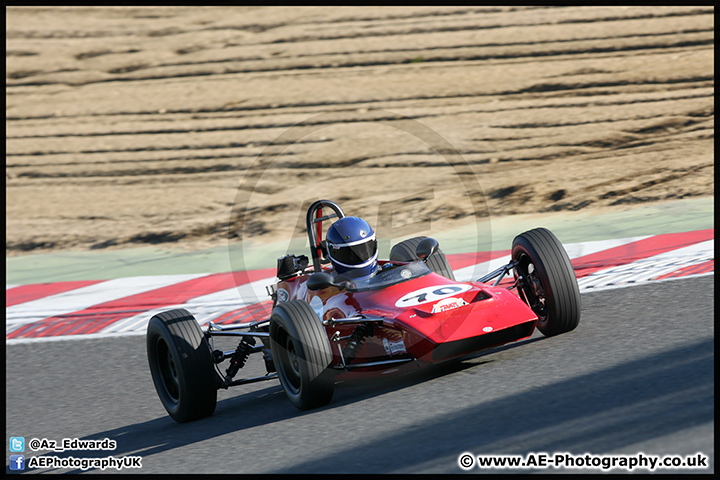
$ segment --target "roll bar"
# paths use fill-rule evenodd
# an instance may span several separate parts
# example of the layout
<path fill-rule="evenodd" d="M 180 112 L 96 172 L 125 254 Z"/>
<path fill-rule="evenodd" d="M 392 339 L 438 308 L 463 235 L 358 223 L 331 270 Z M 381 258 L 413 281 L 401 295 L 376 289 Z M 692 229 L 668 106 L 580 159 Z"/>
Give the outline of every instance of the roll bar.
<path fill-rule="evenodd" d="M 335 202 L 328 200 L 318 200 L 309 207 L 306 217 L 306 225 L 310 244 L 311 254 L 313 262 L 314 272 L 322 272 L 321 266 L 322 250 L 322 222 L 334 218 L 342 219 L 345 215 L 341 208 Z M 322 211 L 323 207 L 329 207 L 334 213 L 323 216 Z"/>

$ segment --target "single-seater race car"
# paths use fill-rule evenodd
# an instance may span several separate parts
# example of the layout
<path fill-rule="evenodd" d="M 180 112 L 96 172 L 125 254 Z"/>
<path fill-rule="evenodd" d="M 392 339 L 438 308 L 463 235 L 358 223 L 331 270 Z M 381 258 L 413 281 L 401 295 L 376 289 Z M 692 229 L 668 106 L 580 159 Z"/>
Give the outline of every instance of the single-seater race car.
<path fill-rule="evenodd" d="M 449 361 L 531 336 L 536 327 L 547 337 L 574 330 L 580 319 L 580 294 L 573 268 L 561 242 L 546 228 L 533 229 L 514 237 L 509 263 L 473 282 L 458 282 L 435 238 L 415 237 L 394 245 L 388 260 L 378 260 L 374 274 L 357 278 L 337 272 L 331 264 L 328 243 L 322 238 L 323 222 L 346 217 L 340 206 L 330 200 L 319 200 L 309 207 L 306 220 L 311 256 L 289 254 L 278 259 L 277 283 L 267 289 L 273 303 L 271 318 L 235 325 L 217 325 L 212 322 L 203 330 L 189 311 L 176 308 L 151 317 L 146 336 L 149 365 L 156 390 L 169 416 L 181 423 L 209 416 L 215 411 L 218 389 L 278 378 L 292 405 L 302 410 L 324 406 L 332 400 L 336 379 L 360 372 L 387 372 Z M 262 353 L 268 373 L 262 377 L 235 378 L 251 354 Z M 235 336 L 239 343 L 235 350 L 225 351 L 213 349 L 213 338 Z M 499 286 L 500 281 L 511 273 L 515 281 L 508 287 Z"/>

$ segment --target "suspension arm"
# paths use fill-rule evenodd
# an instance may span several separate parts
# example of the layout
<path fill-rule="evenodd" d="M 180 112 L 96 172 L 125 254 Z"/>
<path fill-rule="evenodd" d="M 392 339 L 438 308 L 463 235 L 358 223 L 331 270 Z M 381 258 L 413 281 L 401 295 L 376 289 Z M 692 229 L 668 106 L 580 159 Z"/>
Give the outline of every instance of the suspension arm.
<path fill-rule="evenodd" d="M 486 283 L 494 278 L 499 276 L 499 277 L 492 286 L 497 286 L 504 276 L 508 274 L 510 270 L 516 267 L 518 263 L 515 261 L 511 261 L 511 262 L 491 272 L 477 280 L 478 283 Z"/>

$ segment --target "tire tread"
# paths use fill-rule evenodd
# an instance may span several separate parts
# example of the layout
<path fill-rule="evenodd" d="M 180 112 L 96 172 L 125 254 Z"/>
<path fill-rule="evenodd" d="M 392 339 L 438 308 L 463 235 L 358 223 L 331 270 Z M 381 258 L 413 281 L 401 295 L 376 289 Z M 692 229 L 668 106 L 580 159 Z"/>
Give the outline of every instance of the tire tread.
<path fill-rule="evenodd" d="M 548 316 L 552 316 L 541 330 L 544 335 L 551 336 L 570 331 L 577 327 L 580 318 L 581 308 L 579 289 L 572 264 L 562 244 L 552 232 L 545 228 L 536 228 L 518 235 L 513 242 L 513 258 L 517 244 L 529 250 L 533 250 L 539 258 L 534 259 L 536 266 L 546 272 L 547 276 L 546 293 L 546 298 L 551 297 L 552 306 L 548 308 Z"/>
<path fill-rule="evenodd" d="M 195 318 L 185 309 L 173 309 L 154 315 L 148 324 L 148 360 L 153 372 L 153 356 L 156 347 L 150 344 L 156 340 L 158 335 L 163 336 L 169 348 L 173 345 L 180 357 L 176 361 L 182 364 L 184 376 L 185 389 L 181 388 L 180 401 L 176 408 L 163 402 L 166 409 L 173 419 L 180 423 L 186 422 L 209 416 L 215 411 L 217 399 L 217 375 L 209 346 Z M 153 378 L 161 400 L 163 399 L 157 379 Z"/>

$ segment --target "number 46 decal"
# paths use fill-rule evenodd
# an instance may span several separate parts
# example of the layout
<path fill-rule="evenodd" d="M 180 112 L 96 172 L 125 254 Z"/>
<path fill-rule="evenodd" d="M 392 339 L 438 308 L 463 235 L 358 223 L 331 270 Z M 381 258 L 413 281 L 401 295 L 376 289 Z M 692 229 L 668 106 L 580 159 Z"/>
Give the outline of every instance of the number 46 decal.
<path fill-rule="evenodd" d="M 408 307 L 433 302 L 470 290 L 473 286 L 465 284 L 454 284 L 450 285 L 446 285 L 426 287 L 407 294 L 398 300 L 395 305 L 397 307 Z"/>

